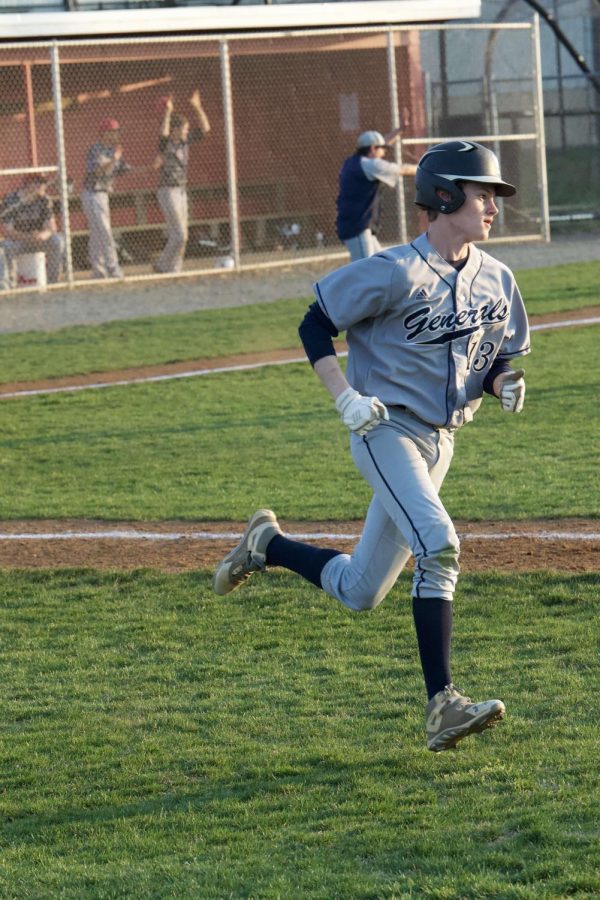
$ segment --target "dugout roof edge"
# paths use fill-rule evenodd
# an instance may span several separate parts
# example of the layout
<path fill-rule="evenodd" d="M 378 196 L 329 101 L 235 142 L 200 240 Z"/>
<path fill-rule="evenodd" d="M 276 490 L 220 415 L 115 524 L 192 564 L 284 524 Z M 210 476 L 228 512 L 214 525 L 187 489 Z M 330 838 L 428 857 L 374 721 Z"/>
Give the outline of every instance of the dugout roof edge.
<path fill-rule="evenodd" d="M 19 13 L 0 15 L 0 40 L 51 39 L 120 35 L 124 36 L 243 31 L 259 31 L 263 29 L 316 28 L 342 26 L 389 25 L 442 22 L 480 17 L 482 0 L 362 0 L 358 2 L 349 2 L 280 3 L 260 5 L 209 5 L 162 9 L 130 9 L 91 11 Z"/>

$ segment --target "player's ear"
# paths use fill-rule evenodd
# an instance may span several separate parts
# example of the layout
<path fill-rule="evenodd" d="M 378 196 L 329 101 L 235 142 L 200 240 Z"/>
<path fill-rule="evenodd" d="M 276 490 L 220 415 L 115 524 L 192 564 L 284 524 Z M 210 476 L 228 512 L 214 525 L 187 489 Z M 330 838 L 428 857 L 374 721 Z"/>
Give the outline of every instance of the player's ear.
<path fill-rule="evenodd" d="M 451 202 L 452 198 L 451 194 L 447 191 L 441 188 L 436 188 L 436 194 L 445 202 Z"/>

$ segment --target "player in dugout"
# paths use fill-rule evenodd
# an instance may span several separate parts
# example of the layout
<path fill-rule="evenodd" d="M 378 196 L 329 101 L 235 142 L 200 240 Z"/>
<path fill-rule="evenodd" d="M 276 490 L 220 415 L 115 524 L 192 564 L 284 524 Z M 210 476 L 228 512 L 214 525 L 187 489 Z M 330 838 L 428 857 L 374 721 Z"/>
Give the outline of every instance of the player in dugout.
<path fill-rule="evenodd" d="M 190 122 L 185 116 L 173 114 L 174 106 L 172 97 L 164 97 L 164 108 L 159 141 L 159 154 L 155 161 L 155 166 L 159 171 L 160 182 L 157 193 L 158 202 L 167 223 L 167 241 L 159 257 L 153 265 L 154 271 L 161 273 L 181 271 L 188 237 L 188 202 L 187 185 L 190 144 L 200 141 L 210 132 L 211 127 L 202 103 L 199 91 L 195 89 L 189 101 L 196 114 L 196 126 L 190 130 Z"/>
<path fill-rule="evenodd" d="M 25 176 L 20 187 L 7 195 L 0 205 L 0 228 L 5 239 L 3 243 L 7 272 L 6 287 L 15 287 L 17 283 L 17 260 L 20 254 L 41 252 L 45 254 L 48 283 L 56 283 L 61 279 L 64 265 L 65 241 L 58 228 L 52 202 L 47 193 L 49 182 L 47 174 L 34 172 Z"/>
<path fill-rule="evenodd" d="M 434 146 L 420 158 L 416 174 L 416 203 L 428 216 L 428 230 L 409 244 L 397 246 L 333 271 L 315 284 L 315 298 L 299 329 L 307 356 L 349 430 L 353 461 L 374 492 L 361 536 L 351 555 L 284 537 L 273 511 L 261 508 L 251 518 L 241 541 L 216 568 L 212 585 L 218 595 L 228 594 L 254 573 L 276 565 L 296 572 L 353 610 L 374 609 L 389 592 L 412 554 L 415 560 L 412 593 L 412 610 L 427 695 L 425 714 L 427 749 L 445 751 L 470 734 L 480 732 L 504 717 L 505 704 L 497 698 L 474 703 L 454 686 L 451 668 L 452 603 L 459 570 L 459 538 L 438 493 L 452 460 L 455 432 L 472 420 L 485 392 L 498 398 L 506 413 L 520 413 L 526 391 L 522 369 L 513 369 L 509 362 L 530 352 L 528 320 L 512 271 L 474 244 L 487 239 L 498 211 L 498 197 L 512 197 L 517 189 L 503 179 L 495 153 L 473 141 L 453 140 Z M 346 374 L 341 370 L 332 340 L 345 330 L 349 349 Z"/>
<path fill-rule="evenodd" d="M 81 203 L 88 225 L 89 232 L 88 245 L 88 254 L 93 278 L 98 279 L 123 277 L 111 223 L 110 196 L 113 192 L 115 179 L 132 171 L 132 166 L 123 159 L 121 127 L 118 121 L 111 117 L 104 117 L 99 126 L 99 139 L 88 149 L 86 157 L 84 185 L 81 195 Z"/>

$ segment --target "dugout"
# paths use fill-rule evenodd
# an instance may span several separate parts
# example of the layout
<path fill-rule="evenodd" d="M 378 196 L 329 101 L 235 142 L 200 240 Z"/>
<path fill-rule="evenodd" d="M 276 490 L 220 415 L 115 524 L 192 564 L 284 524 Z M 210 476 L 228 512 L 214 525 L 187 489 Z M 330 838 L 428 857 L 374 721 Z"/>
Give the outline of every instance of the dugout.
<path fill-rule="evenodd" d="M 150 268 L 163 239 L 164 222 L 156 200 L 156 177 L 152 167 L 158 139 L 161 97 L 171 94 L 177 110 L 189 115 L 188 98 L 198 86 L 212 126 L 210 135 L 191 151 L 189 173 L 190 228 L 185 271 L 213 273 L 224 253 L 233 255 L 236 269 L 287 264 L 323 256 L 344 258 L 333 229 L 339 165 L 352 149 L 357 132 L 373 126 L 384 132 L 402 123 L 405 130 L 396 150 L 399 158 L 413 162 L 430 142 L 453 136 L 492 140 L 499 155 L 512 159 L 510 177 L 524 176 L 534 187 L 522 205 L 506 211 L 501 227 L 504 238 L 544 237 L 544 213 L 537 190 L 543 191 L 543 128 L 536 72 L 534 23 L 502 27 L 500 43 L 516 45 L 523 73 L 508 91 L 500 70 L 495 84 L 496 110 L 492 119 L 473 55 L 466 54 L 465 25 L 429 24 L 225 33 L 155 37 L 97 37 L 0 44 L 0 121 L 6 137 L 1 160 L 0 187 L 3 194 L 28 170 L 39 168 L 57 172 L 56 205 L 69 245 L 69 283 L 86 279 L 86 227 L 79 200 L 86 151 L 104 117 L 113 116 L 123 124 L 123 147 L 133 172 L 119 181 L 111 205 L 112 223 L 120 244 L 127 278 L 153 277 Z M 395 244 L 417 230 L 409 178 L 386 198 L 382 241 Z M 491 26 L 467 26 L 472 45 L 483 47 Z M 446 51 L 446 72 L 440 67 L 438 51 L 442 34 Z M 452 3 L 455 15 L 465 9 Z"/>

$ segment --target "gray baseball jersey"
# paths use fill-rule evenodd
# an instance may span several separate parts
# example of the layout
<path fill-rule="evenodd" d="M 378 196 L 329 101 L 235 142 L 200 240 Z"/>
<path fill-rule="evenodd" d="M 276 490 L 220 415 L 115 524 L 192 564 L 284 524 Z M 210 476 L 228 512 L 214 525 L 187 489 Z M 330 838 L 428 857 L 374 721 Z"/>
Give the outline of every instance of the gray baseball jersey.
<path fill-rule="evenodd" d="M 125 174 L 131 170 L 131 166 L 122 159 L 118 160 L 112 170 L 108 171 L 101 170 L 100 165 L 114 159 L 116 148 L 112 146 L 106 146 L 101 142 L 97 142 L 89 148 L 86 158 L 84 185 L 84 190 L 111 193 L 113 190 L 115 177 Z"/>
<path fill-rule="evenodd" d="M 386 405 L 404 407 L 433 427 L 458 427 L 471 420 L 482 399 L 484 379 L 495 359 L 506 360 L 530 353 L 528 324 L 523 302 L 512 272 L 500 262 L 471 244 L 466 264 L 459 272 L 441 257 L 423 234 L 410 244 L 394 247 L 366 260 L 357 261 L 332 272 L 314 285 L 318 304 L 340 332 L 346 330 L 349 349 L 347 376 L 349 383 L 363 395 L 379 397 Z"/>
<path fill-rule="evenodd" d="M 384 183 L 391 188 L 395 187 L 401 174 L 401 168 L 399 164 L 381 158 L 361 157 L 360 161 L 362 169 L 367 178 L 372 181 L 378 180 Z"/>

